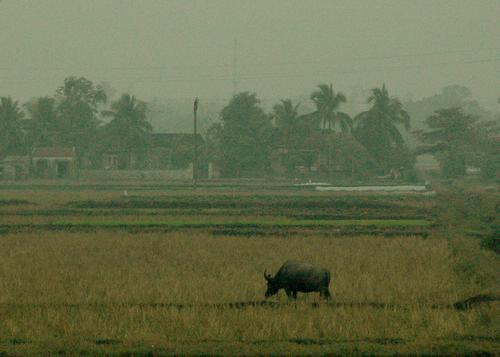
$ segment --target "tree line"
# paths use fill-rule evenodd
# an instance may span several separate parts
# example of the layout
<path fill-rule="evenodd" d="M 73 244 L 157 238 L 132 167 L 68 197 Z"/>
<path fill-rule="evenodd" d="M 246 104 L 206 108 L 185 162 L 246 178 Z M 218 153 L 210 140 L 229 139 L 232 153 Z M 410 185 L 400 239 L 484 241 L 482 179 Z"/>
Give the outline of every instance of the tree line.
<path fill-rule="evenodd" d="M 483 175 L 493 178 L 498 171 L 498 137 L 499 119 L 485 120 L 465 110 L 461 105 L 439 108 L 434 104 L 440 101 L 433 97 L 425 106 L 433 109 L 432 113 L 426 113 L 425 124 L 412 132 L 410 115 L 398 98 L 391 96 L 385 85 L 372 89 L 367 100 L 368 109 L 351 117 L 342 110 L 348 99 L 343 93 L 334 89 L 332 84 L 319 84 L 309 97 L 314 108 L 313 112 L 301 113 L 301 104 L 286 98 L 274 105 L 270 113 L 265 112 L 256 93 L 242 92 L 234 95 L 220 113 L 220 120 L 209 128 L 205 136 L 204 158 L 216 164 L 224 177 L 259 177 L 278 174 L 295 178 L 299 171 L 305 175 L 321 177 L 342 177 L 361 178 L 371 175 L 385 175 L 396 170 L 408 178 L 414 178 L 415 156 L 424 153 L 433 153 L 437 158 L 446 177 L 458 177 L 465 174 L 467 166 L 481 167 Z M 75 147 L 79 165 L 96 166 L 99 154 L 105 152 L 119 153 L 121 162 L 130 163 L 132 154 L 143 159 L 147 154 L 149 134 L 154 130 L 148 120 L 147 103 L 126 92 L 109 104 L 105 88 L 83 77 L 68 77 L 52 96 L 35 98 L 22 105 L 9 97 L 0 97 L 0 157 L 9 154 L 26 154 L 35 147 L 60 146 Z M 459 94 L 465 98 L 467 94 L 462 87 L 448 87 L 442 94 L 455 98 Z M 408 147 L 408 137 L 419 141 L 417 149 Z"/>
<path fill-rule="evenodd" d="M 146 111 L 147 107 L 146 103 L 129 94 L 124 94 L 118 99 L 110 103 L 109 109 L 103 109 L 108 99 L 104 88 L 83 77 L 67 77 L 52 97 L 41 97 L 33 99 L 21 106 L 18 102 L 9 97 L 0 97 L 0 154 L 26 154 L 36 147 L 48 147 L 53 146 L 72 147 L 76 149 L 78 163 L 82 165 L 84 161 L 89 161 L 85 164 L 89 166 L 95 165 L 97 161 L 95 157 L 98 153 L 107 151 L 120 153 L 125 161 L 134 152 L 142 152 L 147 145 L 147 134 L 152 131 L 152 127 L 147 119 Z M 103 126 L 100 118 L 110 119 Z"/>
<path fill-rule="evenodd" d="M 258 176 L 272 171 L 273 150 L 281 149 L 280 161 L 287 175 L 292 176 L 297 174 L 296 169 L 301 168 L 308 172 L 314 167 L 321 177 L 335 177 L 344 176 L 361 179 L 369 175 L 383 175 L 396 171 L 410 179 L 415 179 L 414 163 L 418 154 L 431 153 L 435 155 L 445 176 L 451 178 L 465 175 L 467 166 L 481 167 L 483 175 L 490 178 L 495 176 L 499 169 L 498 144 L 499 119 L 483 120 L 478 116 L 466 112 L 459 106 L 437 109 L 425 119 L 424 129 L 411 131 L 411 118 L 399 99 L 390 95 L 385 85 L 372 89 L 367 101 L 369 109 L 352 117 L 342 111 L 342 105 L 348 100 L 344 94 L 334 90 L 332 84 L 321 84 L 309 95 L 315 110 L 309 113 L 299 114 L 300 104 L 286 99 L 275 105 L 270 114 L 265 113 L 255 93 L 245 92 L 235 95 L 221 113 L 221 122 L 213 125 L 208 132 L 209 154 L 213 160 L 219 163 L 223 176 L 233 177 Z M 402 132 L 410 132 L 421 144 L 415 149 L 410 149 Z M 445 93 L 463 90 L 458 86 L 445 87 Z"/>

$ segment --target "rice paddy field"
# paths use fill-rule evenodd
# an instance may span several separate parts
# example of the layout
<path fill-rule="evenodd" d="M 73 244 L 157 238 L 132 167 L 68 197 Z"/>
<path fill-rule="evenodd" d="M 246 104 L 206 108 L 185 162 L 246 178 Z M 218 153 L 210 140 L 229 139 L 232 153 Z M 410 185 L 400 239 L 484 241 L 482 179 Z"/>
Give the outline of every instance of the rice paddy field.
<path fill-rule="evenodd" d="M 123 187 L 63 187 L 49 185 L 41 187 L 0 186 L 0 353 L 23 355 L 34 354 L 89 354 L 252 355 L 259 354 L 298 355 L 345 354 L 500 354 L 500 326 L 498 297 L 500 292 L 499 259 L 494 252 L 480 249 L 478 239 L 466 232 L 480 230 L 486 216 L 497 220 L 498 193 L 478 194 L 481 202 L 466 200 L 460 205 L 444 194 L 429 196 L 417 194 L 402 195 L 356 194 L 241 186 L 220 188 L 203 187 L 193 190 L 187 187 L 135 187 L 124 192 Z M 330 269 L 332 301 L 322 301 L 317 293 L 299 294 L 298 301 L 289 301 L 284 292 L 264 300 L 265 285 L 264 270 L 275 272 L 289 258 L 315 263 Z M 459 218 L 473 209 L 481 214 Z"/>

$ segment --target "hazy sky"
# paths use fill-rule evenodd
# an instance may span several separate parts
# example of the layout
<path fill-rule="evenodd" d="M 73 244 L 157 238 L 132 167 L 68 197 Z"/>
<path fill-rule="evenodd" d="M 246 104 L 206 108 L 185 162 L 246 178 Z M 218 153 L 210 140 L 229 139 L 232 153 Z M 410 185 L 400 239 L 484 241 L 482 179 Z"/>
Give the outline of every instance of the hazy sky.
<path fill-rule="evenodd" d="M 131 1 L 127 0 L 0 0 L 0 96 L 10 95 L 22 101 L 34 96 L 51 95 L 67 75 L 85 76 L 95 82 L 109 82 L 118 92 L 129 91 L 146 100 L 156 97 L 186 98 L 196 96 L 222 100 L 232 95 L 236 68 L 237 90 L 250 90 L 267 99 L 308 95 L 319 82 L 333 82 L 334 88 L 348 94 L 361 88 L 370 88 L 386 83 L 391 93 L 407 99 L 411 92 L 415 99 L 436 93 L 445 85 L 460 84 L 467 86 L 482 103 L 493 109 L 500 94 L 500 0 L 451 1 L 447 0 L 342 1 L 228 0 Z"/>

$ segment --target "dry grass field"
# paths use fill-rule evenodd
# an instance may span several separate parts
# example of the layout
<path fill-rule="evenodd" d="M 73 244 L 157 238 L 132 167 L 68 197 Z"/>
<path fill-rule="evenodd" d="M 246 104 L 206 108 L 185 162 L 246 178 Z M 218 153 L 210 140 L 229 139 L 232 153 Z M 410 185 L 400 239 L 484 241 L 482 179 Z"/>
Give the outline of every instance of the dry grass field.
<path fill-rule="evenodd" d="M 498 325 L 495 307 L 484 307 L 465 312 L 453 310 L 446 306 L 481 289 L 478 285 L 463 284 L 455 269 L 457 257 L 453 256 L 445 239 L 355 237 L 334 239 L 319 237 L 295 238 L 224 238 L 186 232 L 169 234 L 129 234 L 121 232 L 106 232 L 101 234 L 36 233 L 3 236 L 0 245 L 1 288 L 0 305 L 3 321 L 0 331 L 1 346 L 10 352 L 49 351 L 149 351 L 161 353 L 234 352 L 302 353 L 307 351 L 340 352 L 339 348 L 366 348 L 368 352 L 432 352 L 434 348 L 449 348 L 449 352 L 497 349 Z M 288 304 L 283 292 L 277 299 L 283 303 L 278 307 L 221 308 L 209 306 L 217 303 L 262 300 L 265 284 L 262 274 L 265 268 L 275 271 L 283 261 L 290 258 L 316 262 L 331 269 L 333 301 L 337 303 L 368 303 L 355 307 L 346 306 L 332 307 L 320 301 L 317 295 L 301 295 L 298 303 Z M 374 302 L 395 304 L 384 308 L 369 305 Z M 311 307 L 310 302 L 319 302 L 318 307 Z"/>
<path fill-rule="evenodd" d="M 328 236 L 310 233 L 302 235 L 234 236 L 215 235 L 205 231 L 184 229 L 172 232 L 104 230 L 98 227 L 92 232 L 37 231 L 5 232 L 0 235 L 0 352 L 19 354 L 110 354 L 114 353 L 193 354 L 385 354 L 399 353 L 424 354 L 500 353 L 498 303 L 480 304 L 469 310 L 454 310 L 453 303 L 478 294 L 498 292 L 498 258 L 491 252 L 480 250 L 476 240 L 436 228 L 428 238 L 414 236 L 386 237 L 374 235 Z M 264 269 L 275 272 L 286 259 L 297 259 L 320 264 L 331 270 L 332 302 L 324 302 L 315 294 L 299 294 L 298 302 L 289 302 L 283 292 L 262 305 L 265 288 Z M 70 192 L 45 201 L 44 194 L 35 194 L 25 198 L 37 203 L 37 210 L 61 209 L 66 202 L 89 199 Z M 22 206 L 3 207 L 2 225 L 15 218 L 14 211 L 33 210 Z M 100 200 L 113 199 L 113 194 L 105 193 Z M 25 219 L 43 219 L 36 215 L 27 215 Z M 54 213 L 52 219 L 65 220 Z M 256 215 L 247 219 L 258 220 Z"/>

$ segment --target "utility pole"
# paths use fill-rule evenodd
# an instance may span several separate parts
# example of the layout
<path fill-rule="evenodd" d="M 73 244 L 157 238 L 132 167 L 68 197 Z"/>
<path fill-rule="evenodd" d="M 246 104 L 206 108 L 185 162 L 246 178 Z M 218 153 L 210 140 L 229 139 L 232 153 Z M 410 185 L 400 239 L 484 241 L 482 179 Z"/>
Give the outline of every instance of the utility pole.
<path fill-rule="evenodd" d="M 193 107 L 194 127 L 194 150 L 193 171 L 193 183 L 195 189 L 197 187 L 198 171 L 198 152 L 197 131 L 197 113 L 199 100 L 197 96 L 194 101 Z"/>

